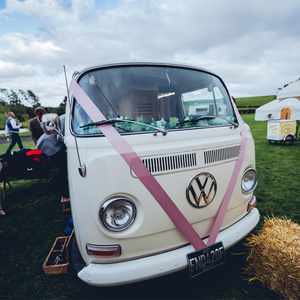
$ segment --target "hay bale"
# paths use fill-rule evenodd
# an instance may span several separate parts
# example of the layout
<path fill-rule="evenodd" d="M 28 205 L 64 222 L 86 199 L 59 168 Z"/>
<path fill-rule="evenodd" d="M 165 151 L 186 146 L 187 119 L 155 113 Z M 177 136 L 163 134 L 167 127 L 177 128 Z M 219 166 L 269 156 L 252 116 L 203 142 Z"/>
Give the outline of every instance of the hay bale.
<path fill-rule="evenodd" d="M 274 218 L 267 218 L 260 232 L 256 235 L 252 235 L 247 239 L 247 243 L 250 248 L 250 253 L 247 259 L 247 263 L 246 272 L 251 276 L 249 281 L 260 281 L 263 285 L 280 294 L 286 299 L 293 300 L 300 299 L 300 226 L 290 220 L 277 218 L 273 217 Z"/>

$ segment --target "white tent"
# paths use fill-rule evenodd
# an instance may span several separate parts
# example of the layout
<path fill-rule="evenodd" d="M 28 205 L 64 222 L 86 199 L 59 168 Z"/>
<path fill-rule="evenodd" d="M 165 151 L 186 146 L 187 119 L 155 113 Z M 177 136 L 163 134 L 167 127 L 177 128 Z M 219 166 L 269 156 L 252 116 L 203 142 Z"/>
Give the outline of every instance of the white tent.
<path fill-rule="evenodd" d="M 280 90 L 279 91 L 277 95 L 277 99 L 282 100 L 280 99 L 293 98 L 298 98 L 300 101 L 300 77 L 299 79 L 292 82 L 291 82 L 284 87 Z"/>
<path fill-rule="evenodd" d="M 298 99 L 294 98 L 287 98 L 289 99 L 279 100 L 277 99 L 270 102 L 256 109 L 255 116 L 255 120 L 258 121 L 275 120 L 279 120 L 281 116 L 281 110 L 285 108 L 289 108 L 291 112 L 291 116 L 290 120 L 300 120 L 300 102 Z"/>

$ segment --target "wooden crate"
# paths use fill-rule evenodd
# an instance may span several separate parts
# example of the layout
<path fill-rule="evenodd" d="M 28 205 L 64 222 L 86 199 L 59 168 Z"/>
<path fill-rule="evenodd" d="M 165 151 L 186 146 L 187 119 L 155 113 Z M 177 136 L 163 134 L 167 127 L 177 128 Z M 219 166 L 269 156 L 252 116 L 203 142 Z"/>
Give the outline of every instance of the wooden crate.
<path fill-rule="evenodd" d="M 43 271 L 48 275 L 53 275 L 64 274 L 68 272 L 69 261 L 68 252 L 68 247 L 73 233 L 69 236 L 65 236 L 57 237 L 54 242 L 50 251 L 43 264 Z"/>

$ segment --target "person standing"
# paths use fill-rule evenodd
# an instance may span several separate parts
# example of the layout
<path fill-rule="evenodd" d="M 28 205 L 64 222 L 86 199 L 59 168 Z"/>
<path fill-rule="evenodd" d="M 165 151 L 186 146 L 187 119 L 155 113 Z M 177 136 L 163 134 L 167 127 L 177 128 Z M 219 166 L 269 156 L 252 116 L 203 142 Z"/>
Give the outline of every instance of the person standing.
<path fill-rule="evenodd" d="M 35 110 L 35 117 L 29 120 L 29 128 L 31 132 L 32 138 L 35 145 L 37 144 L 38 139 L 42 136 L 44 132 L 41 126 L 41 123 L 42 117 L 46 112 L 45 108 L 41 107 L 37 107 Z"/>
<path fill-rule="evenodd" d="M 17 143 L 20 150 L 24 148 L 20 137 L 19 134 L 19 130 L 21 126 L 21 125 L 17 120 L 15 115 L 14 112 L 7 112 L 6 114 L 7 118 L 5 126 L 5 131 L 8 136 L 9 136 L 10 140 L 10 144 L 6 152 L 6 155 L 10 155 L 11 153 L 11 151 Z"/>
<path fill-rule="evenodd" d="M 46 115 L 42 118 L 41 126 L 42 126 L 44 132 L 37 142 L 37 148 L 42 150 L 43 154 L 48 157 L 53 166 L 57 168 L 58 172 L 56 179 L 57 179 L 57 185 L 61 194 L 61 203 L 69 202 L 69 195 L 68 182 L 67 163 L 66 148 L 64 144 L 61 139 L 58 139 L 58 135 L 56 129 L 59 122 L 59 118 L 53 114 L 54 116 L 47 120 Z"/>

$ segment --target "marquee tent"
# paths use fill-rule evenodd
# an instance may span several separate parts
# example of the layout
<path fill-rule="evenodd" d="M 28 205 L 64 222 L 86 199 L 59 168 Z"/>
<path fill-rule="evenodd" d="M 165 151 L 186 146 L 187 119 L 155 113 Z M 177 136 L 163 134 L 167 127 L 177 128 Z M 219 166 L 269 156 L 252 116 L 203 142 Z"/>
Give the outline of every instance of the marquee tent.
<path fill-rule="evenodd" d="M 300 101 L 296 98 L 286 98 L 288 99 L 281 100 L 277 99 L 270 102 L 256 109 L 255 116 L 255 120 L 258 121 L 276 120 L 283 119 L 296 120 L 300 120 Z"/>
<path fill-rule="evenodd" d="M 300 100 L 300 78 L 286 85 L 281 89 L 279 91 L 277 95 L 277 99 L 282 100 L 282 99 L 291 98 L 296 98 Z"/>

